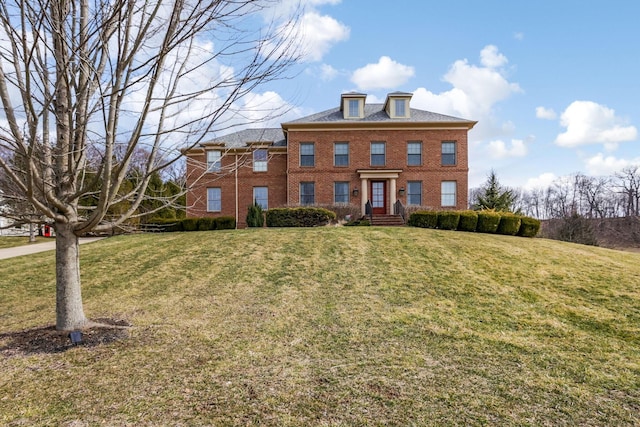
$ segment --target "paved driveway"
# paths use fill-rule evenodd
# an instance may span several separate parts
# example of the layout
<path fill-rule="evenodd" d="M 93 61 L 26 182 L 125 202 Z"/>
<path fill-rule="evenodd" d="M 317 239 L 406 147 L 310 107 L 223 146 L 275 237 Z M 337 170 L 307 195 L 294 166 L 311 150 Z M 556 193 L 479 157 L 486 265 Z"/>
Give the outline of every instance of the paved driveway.
<path fill-rule="evenodd" d="M 0 259 L 4 259 L 48 251 L 52 251 L 56 248 L 55 239 L 47 242 L 31 244 L 10 248 L 0 249 Z M 91 237 L 89 238 L 80 238 L 79 242 L 82 244 L 88 243 L 102 239 L 104 237 Z"/>

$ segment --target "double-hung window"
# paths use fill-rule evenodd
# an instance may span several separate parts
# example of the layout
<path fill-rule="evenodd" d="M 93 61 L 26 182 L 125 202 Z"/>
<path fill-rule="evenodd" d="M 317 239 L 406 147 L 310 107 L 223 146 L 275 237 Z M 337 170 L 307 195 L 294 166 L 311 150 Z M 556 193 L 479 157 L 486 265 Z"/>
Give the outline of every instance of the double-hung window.
<path fill-rule="evenodd" d="M 371 166 L 385 166 L 386 162 L 386 144 L 383 142 L 372 142 L 370 146 L 371 156 Z"/>
<path fill-rule="evenodd" d="M 207 211 L 212 212 L 217 212 L 221 211 L 221 188 L 207 188 Z"/>
<path fill-rule="evenodd" d="M 407 204 L 411 205 L 422 206 L 422 181 L 409 181 L 407 184 Z"/>
<path fill-rule="evenodd" d="M 441 164 L 444 166 L 447 165 L 456 165 L 456 143 L 452 141 L 442 142 L 442 160 Z"/>
<path fill-rule="evenodd" d="M 255 203 L 265 210 L 268 209 L 268 187 L 254 187 L 253 190 L 253 198 Z"/>
<path fill-rule="evenodd" d="M 336 204 L 349 203 L 349 182 L 334 182 L 334 203 Z"/>
<path fill-rule="evenodd" d="M 254 172 L 266 172 L 267 170 L 268 157 L 268 153 L 266 149 L 256 149 L 253 153 L 253 168 Z"/>
<path fill-rule="evenodd" d="M 406 110 L 405 108 L 406 104 L 406 100 L 404 99 L 395 99 L 395 116 L 398 117 L 405 117 L 406 115 Z"/>
<path fill-rule="evenodd" d="M 219 151 L 212 150 L 206 152 L 207 162 L 207 172 L 216 172 L 220 171 L 221 167 L 221 152 Z"/>
<path fill-rule="evenodd" d="M 359 117 L 360 115 L 360 104 L 359 100 L 349 100 L 348 103 L 348 117 Z"/>
<path fill-rule="evenodd" d="M 407 147 L 407 166 L 420 166 L 422 163 L 422 142 L 408 142 Z"/>
<path fill-rule="evenodd" d="M 315 145 L 312 143 L 300 143 L 300 166 L 312 167 L 315 166 Z"/>
<path fill-rule="evenodd" d="M 315 203 L 315 182 L 300 182 L 300 205 L 311 205 Z"/>
<path fill-rule="evenodd" d="M 340 142 L 340 143 L 336 142 L 334 145 L 334 166 L 349 166 L 349 144 Z"/>
<path fill-rule="evenodd" d="M 443 181 L 441 184 L 441 206 L 446 207 L 452 207 L 456 206 L 456 191 L 457 183 L 454 181 Z"/>

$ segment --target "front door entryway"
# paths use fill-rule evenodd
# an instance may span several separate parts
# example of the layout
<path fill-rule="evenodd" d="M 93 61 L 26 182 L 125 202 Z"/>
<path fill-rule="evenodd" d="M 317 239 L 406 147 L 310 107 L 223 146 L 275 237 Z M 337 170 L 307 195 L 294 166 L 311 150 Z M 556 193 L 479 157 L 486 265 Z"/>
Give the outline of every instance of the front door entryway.
<path fill-rule="evenodd" d="M 373 210 L 373 214 L 387 214 L 387 209 L 386 202 L 387 198 L 386 191 L 386 181 L 371 181 L 371 189 L 370 187 L 371 201 Z"/>

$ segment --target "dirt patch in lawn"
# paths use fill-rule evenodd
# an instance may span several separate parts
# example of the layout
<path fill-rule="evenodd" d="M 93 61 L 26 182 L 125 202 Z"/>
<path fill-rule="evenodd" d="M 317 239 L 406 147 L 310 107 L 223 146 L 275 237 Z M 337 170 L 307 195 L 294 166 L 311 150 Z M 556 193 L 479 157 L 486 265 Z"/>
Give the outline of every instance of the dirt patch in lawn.
<path fill-rule="evenodd" d="M 130 325 L 126 320 L 102 318 L 95 319 L 82 331 L 81 342 L 77 344 L 72 344 L 69 332 L 56 331 L 55 325 L 47 326 L 0 334 L 0 354 L 6 357 L 31 355 L 36 354 L 61 353 L 76 346 L 93 347 L 110 343 L 128 338 Z"/>

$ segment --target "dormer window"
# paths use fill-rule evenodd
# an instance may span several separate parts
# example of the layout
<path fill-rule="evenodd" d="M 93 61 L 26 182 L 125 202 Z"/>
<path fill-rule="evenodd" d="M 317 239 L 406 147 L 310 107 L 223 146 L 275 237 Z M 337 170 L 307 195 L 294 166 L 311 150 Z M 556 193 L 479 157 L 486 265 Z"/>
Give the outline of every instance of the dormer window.
<path fill-rule="evenodd" d="M 362 94 L 353 92 L 341 94 L 341 99 L 340 110 L 342 111 L 344 119 L 360 119 L 364 117 L 364 107 L 366 96 L 366 94 Z"/>
<path fill-rule="evenodd" d="M 405 108 L 406 104 L 406 100 L 404 99 L 396 99 L 394 100 L 395 108 L 395 116 L 398 117 L 405 117 L 406 115 L 406 110 Z"/>
<path fill-rule="evenodd" d="M 358 100 L 350 99 L 352 100 L 348 100 L 348 117 L 359 117 L 359 100 Z"/>
<path fill-rule="evenodd" d="M 391 118 L 410 118 L 410 102 L 412 95 L 411 93 L 398 92 L 394 92 L 387 95 L 387 97 L 384 108 L 390 119 Z"/>

